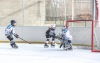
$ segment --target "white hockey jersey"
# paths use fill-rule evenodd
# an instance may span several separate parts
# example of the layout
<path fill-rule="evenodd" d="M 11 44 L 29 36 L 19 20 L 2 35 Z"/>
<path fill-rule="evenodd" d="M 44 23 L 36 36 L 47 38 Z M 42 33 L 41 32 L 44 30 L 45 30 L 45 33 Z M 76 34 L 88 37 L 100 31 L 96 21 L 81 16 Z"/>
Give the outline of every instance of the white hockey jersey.
<path fill-rule="evenodd" d="M 69 31 L 68 32 L 68 29 L 66 33 L 62 32 L 62 37 L 65 39 L 72 40 L 72 37 Z"/>
<path fill-rule="evenodd" d="M 5 34 L 6 36 L 13 35 L 14 34 L 15 36 L 15 32 L 14 29 L 12 25 L 8 25 L 6 29 L 5 30 Z"/>
<path fill-rule="evenodd" d="M 55 30 L 50 30 L 49 35 L 53 35 L 51 36 L 55 35 Z"/>

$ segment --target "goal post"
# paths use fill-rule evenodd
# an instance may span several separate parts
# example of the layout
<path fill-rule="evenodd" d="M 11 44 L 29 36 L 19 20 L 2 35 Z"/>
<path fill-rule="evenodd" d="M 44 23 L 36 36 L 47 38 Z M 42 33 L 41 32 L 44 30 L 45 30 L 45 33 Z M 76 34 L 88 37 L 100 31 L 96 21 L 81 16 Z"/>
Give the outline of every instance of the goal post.
<path fill-rule="evenodd" d="M 73 44 L 81 44 L 83 47 L 83 45 L 88 46 L 90 46 L 92 52 L 100 52 L 100 43 L 99 42 L 100 40 L 98 40 L 99 36 L 98 33 L 99 35 L 99 28 L 95 26 L 95 22 L 96 22 L 98 21 L 90 20 L 67 20 L 66 22 L 66 26 L 69 30 L 71 33 L 73 37 Z M 75 25 L 77 26 L 71 26 L 71 22 L 72 23 Z"/>

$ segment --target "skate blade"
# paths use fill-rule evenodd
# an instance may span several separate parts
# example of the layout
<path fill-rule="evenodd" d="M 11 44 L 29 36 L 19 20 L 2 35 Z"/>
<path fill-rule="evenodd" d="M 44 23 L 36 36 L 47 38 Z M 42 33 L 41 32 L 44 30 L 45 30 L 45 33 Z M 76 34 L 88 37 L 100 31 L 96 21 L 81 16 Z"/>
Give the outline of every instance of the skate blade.
<path fill-rule="evenodd" d="M 49 48 L 49 46 L 44 46 L 44 48 Z"/>
<path fill-rule="evenodd" d="M 18 47 L 13 47 L 13 49 L 18 49 Z"/>
<path fill-rule="evenodd" d="M 51 46 L 51 48 L 55 48 L 55 46 Z"/>

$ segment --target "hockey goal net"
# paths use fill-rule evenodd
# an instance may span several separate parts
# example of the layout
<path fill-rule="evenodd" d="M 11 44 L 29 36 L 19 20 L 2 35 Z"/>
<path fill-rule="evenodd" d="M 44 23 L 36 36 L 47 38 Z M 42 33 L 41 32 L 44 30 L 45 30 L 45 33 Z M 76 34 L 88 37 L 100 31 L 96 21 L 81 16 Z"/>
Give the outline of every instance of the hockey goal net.
<path fill-rule="evenodd" d="M 100 38 L 99 40 L 100 36 L 99 33 L 100 35 L 100 31 L 99 26 L 98 28 L 96 24 L 97 22 L 98 21 L 88 20 L 67 20 L 66 22 L 66 26 L 69 30 L 71 33 L 73 37 L 73 44 L 79 46 L 84 46 L 86 50 L 87 49 L 89 49 L 87 48 L 91 49 L 92 52 L 100 52 Z"/>

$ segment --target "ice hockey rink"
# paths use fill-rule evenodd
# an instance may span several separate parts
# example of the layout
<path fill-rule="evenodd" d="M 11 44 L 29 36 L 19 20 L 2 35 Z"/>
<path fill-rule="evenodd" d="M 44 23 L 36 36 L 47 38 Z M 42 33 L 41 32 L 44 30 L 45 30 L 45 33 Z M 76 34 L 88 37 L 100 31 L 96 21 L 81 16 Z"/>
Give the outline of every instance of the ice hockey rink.
<path fill-rule="evenodd" d="M 54 48 L 49 47 L 51 48 L 45 48 L 44 49 L 43 44 L 30 44 L 22 43 L 18 43 L 19 48 L 17 49 L 12 49 L 8 43 L 0 43 L 0 63 L 100 63 L 100 59 L 99 56 L 100 58 L 100 53 L 96 52 L 91 52 L 90 50 L 80 49 L 76 49 L 78 48 L 74 47 L 73 51 L 64 51 L 64 50 L 59 48 L 59 45 L 55 45 L 57 46 Z"/>
<path fill-rule="evenodd" d="M 100 0 L 0 0 L 0 63 L 100 63 L 100 15 Z M 69 50 L 67 51 L 62 48 L 59 48 L 61 42 L 57 39 L 55 39 L 55 42 L 60 44 L 56 44 L 55 48 L 50 47 L 50 43 L 49 46 L 49 48 L 44 48 L 44 44 L 47 40 L 45 36 L 46 35 L 45 33 L 51 26 L 55 25 L 55 29 L 56 37 L 58 34 L 59 36 L 62 31 L 62 27 L 64 26 L 68 27 L 69 32 L 70 31 L 73 38 L 72 42 L 73 46 L 73 50 Z M 5 30 L 10 23 L 12 19 L 16 21 L 15 33 L 19 35 L 19 37 L 18 39 L 14 37 L 14 40 L 18 46 L 18 49 L 15 49 L 11 47 L 9 41 L 5 35 Z M 33 43 L 31 44 L 29 44 L 24 41 L 31 42 Z M 23 38 L 25 40 L 22 40 Z M 20 39 L 21 37 L 22 39 Z"/>

